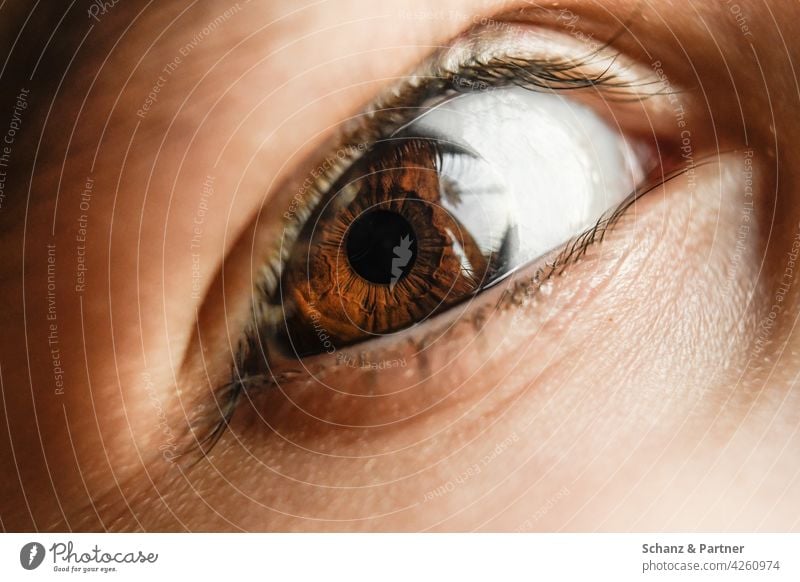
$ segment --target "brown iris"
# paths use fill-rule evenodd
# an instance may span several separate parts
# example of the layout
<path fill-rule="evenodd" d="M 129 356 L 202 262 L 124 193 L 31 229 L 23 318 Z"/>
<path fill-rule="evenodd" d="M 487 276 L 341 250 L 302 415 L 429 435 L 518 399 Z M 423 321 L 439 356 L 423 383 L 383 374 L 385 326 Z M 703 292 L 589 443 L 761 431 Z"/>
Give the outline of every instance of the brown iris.
<path fill-rule="evenodd" d="M 441 146 L 436 140 L 424 138 L 402 138 L 378 143 L 333 185 L 330 199 L 323 202 L 304 228 L 284 269 L 280 291 L 284 308 L 285 324 L 280 334 L 289 350 L 300 356 L 327 351 L 411 326 L 467 297 L 479 289 L 492 268 L 492 256 L 484 254 L 472 236 L 446 208 L 445 199 L 451 203 L 457 202 L 458 190 L 440 175 L 442 156 Z"/>

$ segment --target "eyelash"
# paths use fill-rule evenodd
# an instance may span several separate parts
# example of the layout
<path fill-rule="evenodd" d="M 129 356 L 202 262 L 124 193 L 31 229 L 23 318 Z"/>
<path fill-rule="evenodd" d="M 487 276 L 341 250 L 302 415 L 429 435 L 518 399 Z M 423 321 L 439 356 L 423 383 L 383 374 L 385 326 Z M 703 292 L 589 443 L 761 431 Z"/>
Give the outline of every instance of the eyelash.
<path fill-rule="evenodd" d="M 285 232 L 290 246 L 309 214 L 339 176 L 359 159 L 372 143 L 390 136 L 412 122 L 422 110 L 428 110 L 434 100 L 439 103 L 463 93 L 517 87 L 533 91 L 558 91 L 600 88 L 611 98 L 646 99 L 661 92 L 641 93 L 636 90 L 646 85 L 618 79 L 610 71 L 616 56 L 605 56 L 599 61 L 608 61 L 608 66 L 597 74 L 588 76 L 579 71 L 597 63 L 596 58 L 608 48 L 607 44 L 577 59 L 549 61 L 545 60 L 495 57 L 484 61 L 473 58 L 453 70 L 431 68 L 428 75 L 414 78 L 386 101 L 378 100 L 360 121 L 358 127 L 350 131 L 332 156 L 328 156 L 320 166 L 325 170 L 308 185 L 305 197 L 287 219 Z M 241 398 L 251 384 L 262 390 L 292 379 L 293 373 L 287 372 L 277 377 L 273 373 L 248 375 L 247 356 L 264 350 L 258 336 L 259 322 L 245 330 L 231 365 L 231 380 L 215 392 L 214 420 L 202 419 L 193 434 L 202 434 L 183 455 L 200 452 L 192 465 L 206 456 L 218 442 L 230 424 Z M 629 207 L 640 197 L 687 170 L 683 169 L 671 175 L 663 175 L 643 188 L 638 188 L 620 205 L 600 218 L 595 225 L 569 240 L 554 260 L 534 274 L 533 284 L 523 282 L 527 296 L 553 275 L 560 274 L 584 254 L 594 243 L 601 242 Z M 254 293 L 253 311 L 256 321 L 260 320 L 257 307 L 266 303 L 279 279 L 283 256 L 267 262 L 264 274 Z M 437 55 L 433 55 L 429 62 L 437 62 Z"/>

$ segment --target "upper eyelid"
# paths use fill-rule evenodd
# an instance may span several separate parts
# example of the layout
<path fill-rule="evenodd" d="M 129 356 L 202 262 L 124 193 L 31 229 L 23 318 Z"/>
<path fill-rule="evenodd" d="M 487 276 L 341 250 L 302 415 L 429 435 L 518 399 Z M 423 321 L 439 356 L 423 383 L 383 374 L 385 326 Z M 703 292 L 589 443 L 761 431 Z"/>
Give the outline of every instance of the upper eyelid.
<path fill-rule="evenodd" d="M 511 56 L 481 59 L 480 55 L 474 53 L 466 57 L 453 57 L 453 46 L 443 47 L 429 55 L 410 73 L 399 82 L 382 93 L 358 115 L 345 124 L 339 138 L 336 150 L 365 151 L 364 145 L 386 138 L 417 120 L 421 109 L 423 115 L 449 98 L 478 91 L 514 87 L 535 91 L 570 91 L 586 89 L 602 92 L 603 100 L 639 101 L 680 91 L 666 86 L 650 71 L 638 71 L 622 77 L 619 73 L 623 67 L 615 67 L 621 53 L 610 47 L 613 38 L 606 43 L 568 58 L 559 57 Z M 342 167 L 348 167 L 357 161 L 357 156 L 346 160 L 326 176 L 322 176 L 320 182 L 331 184 L 341 175 Z M 459 36 L 453 43 L 469 44 L 471 36 L 482 37 L 479 27 Z M 547 31 L 554 35 L 564 34 L 556 31 Z"/>
<path fill-rule="evenodd" d="M 342 141 L 343 145 L 363 143 L 366 137 L 373 141 L 381 137 L 370 136 L 363 124 L 381 125 L 395 131 L 415 120 L 407 111 L 425 107 L 432 99 L 443 100 L 450 96 L 484 90 L 515 86 L 530 90 L 558 91 L 592 88 L 602 89 L 607 93 L 619 89 L 626 97 L 646 98 L 659 93 L 640 91 L 655 81 L 644 81 L 638 84 L 616 77 L 613 73 L 612 65 L 619 53 L 607 54 L 607 44 L 602 47 L 568 60 L 526 57 L 491 58 L 484 61 L 476 55 L 451 67 L 443 61 L 449 49 L 442 49 L 426 59 L 426 63 L 376 99 L 358 119 L 356 128 L 348 130 Z M 582 69 L 592 66 L 596 67 L 604 62 L 608 64 L 595 74 L 580 73 Z"/>

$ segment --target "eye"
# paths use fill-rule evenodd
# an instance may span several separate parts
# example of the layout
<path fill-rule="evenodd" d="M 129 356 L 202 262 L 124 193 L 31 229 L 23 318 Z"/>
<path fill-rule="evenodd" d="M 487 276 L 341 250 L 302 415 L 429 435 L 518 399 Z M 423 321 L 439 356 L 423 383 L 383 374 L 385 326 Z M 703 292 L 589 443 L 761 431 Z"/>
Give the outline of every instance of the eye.
<path fill-rule="evenodd" d="M 273 302 L 282 306 L 283 325 L 277 326 L 278 345 L 286 352 L 306 356 L 351 345 L 417 325 L 488 288 L 508 274 L 552 250 L 597 221 L 603 213 L 624 201 L 645 175 L 645 161 L 630 141 L 589 107 L 556 93 L 534 92 L 519 88 L 504 88 L 463 94 L 420 109 L 414 119 L 390 136 L 375 143 L 331 185 L 302 229 L 284 268 Z"/>
<path fill-rule="evenodd" d="M 237 325 L 229 379 L 216 390 L 214 402 L 198 414 L 200 450 L 209 451 L 224 432 L 243 399 L 253 404 L 251 420 L 272 426 L 288 419 L 287 408 L 339 426 L 386 426 L 443 402 L 449 392 L 469 382 L 479 367 L 503 350 L 516 350 L 511 329 L 533 330 L 560 314 L 558 302 L 549 303 L 549 277 L 566 270 L 630 211 L 639 197 L 680 170 L 680 142 L 674 138 L 671 96 L 651 69 L 607 47 L 588 49 L 582 40 L 545 30 L 525 28 L 508 38 L 506 29 L 471 31 L 430 56 L 413 73 L 394 84 L 360 114 L 344 121 L 327 147 L 276 188 L 241 245 L 249 248 L 254 289 L 247 320 Z M 541 321 L 516 320 L 532 297 Z M 371 408 L 376 391 L 403 399 Z M 596 282 L 580 279 L 571 283 L 590 289 Z M 376 376 L 390 366 L 395 372 Z"/>

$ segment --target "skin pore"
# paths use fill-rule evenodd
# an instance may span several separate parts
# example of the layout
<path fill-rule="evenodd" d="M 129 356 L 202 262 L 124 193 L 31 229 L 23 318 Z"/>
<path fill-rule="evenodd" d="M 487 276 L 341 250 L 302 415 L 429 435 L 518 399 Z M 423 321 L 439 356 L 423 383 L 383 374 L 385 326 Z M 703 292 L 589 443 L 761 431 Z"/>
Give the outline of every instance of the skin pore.
<path fill-rule="evenodd" d="M 4 430 L 0 431 L 0 522 L 4 530 L 290 531 L 471 530 L 533 531 L 720 530 L 800 530 L 800 399 L 794 385 L 800 369 L 800 334 L 795 330 L 798 296 L 791 255 L 800 224 L 798 83 L 791 55 L 800 53 L 796 3 L 741 0 L 737 3 L 600 0 L 542 3 L 488 0 L 253 2 L 120 3 L 90 18 L 83 9 L 63 14 L 29 13 L 20 3 L 0 9 L 8 37 L 0 131 L 5 131 L 21 89 L 30 90 L 12 149 L 0 215 L 2 246 L 0 369 Z M 433 325 L 454 327 L 421 358 L 414 357 L 424 340 L 383 355 L 407 364 L 380 371 L 310 364 L 303 378 L 241 398 L 230 426 L 206 458 L 186 464 L 176 455 L 204 435 L 249 316 L 253 288 L 293 194 L 335 145 L 342 123 L 361 111 L 437 49 L 470 30 L 523 32 L 535 26 L 605 42 L 677 89 L 686 127 L 664 98 L 614 114 L 620 120 L 646 112 L 655 130 L 681 145 L 687 136 L 698 165 L 640 198 L 603 240 L 534 293 L 491 288 L 483 301 L 491 310 L 483 326 L 447 313 Z"/>

